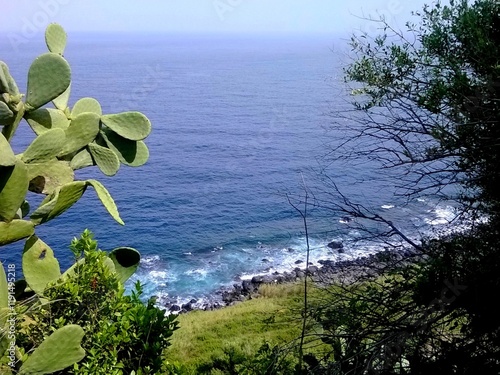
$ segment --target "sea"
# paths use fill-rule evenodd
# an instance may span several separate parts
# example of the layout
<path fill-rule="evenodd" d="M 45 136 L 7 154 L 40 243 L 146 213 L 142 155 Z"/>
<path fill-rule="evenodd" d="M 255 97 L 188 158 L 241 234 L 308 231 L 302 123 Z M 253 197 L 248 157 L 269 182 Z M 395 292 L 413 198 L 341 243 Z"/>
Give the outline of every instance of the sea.
<path fill-rule="evenodd" d="M 331 142 L 346 135 L 336 129 L 337 121 L 349 122 L 349 118 L 332 115 L 352 108 L 350 91 L 343 79 L 343 69 L 352 59 L 346 40 L 337 35 L 190 35 L 70 34 L 64 55 L 72 67 L 71 106 L 81 97 L 96 97 L 106 114 L 139 110 L 151 120 L 152 131 L 146 142 L 150 151 L 149 162 L 138 168 L 122 166 L 115 177 L 106 177 L 95 167 L 76 171 L 77 179 L 97 178 L 105 185 L 115 200 L 125 225 L 117 224 L 104 209 L 92 189 L 88 189 L 83 198 L 63 215 L 37 228 L 37 233 L 54 251 L 63 270 L 71 265 L 72 255 L 68 247 L 71 240 L 87 228 L 93 232 L 100 248 L 108 251 L 120 246 L 134 247 L 142 253 L 140 267 L 127 284 L 128 289 L 138 279 L 144 285 L 145 295 L 179 303 L 195 299 L 200 303 L 217 298 L 217 292 L 254 275 L 281 272 L 305 265 L 307 246 L 304 221 L 307 226 L 311 264 L 326 259 L 337 261 L 355 259 L 384 249 L 384 244 L 367 239 L 345 214 L 318 207 L 314 196 L 330 192 L 320 176 L 326 171 L 353 201 L 389 219 L 410 237 L 432 232 L 453 218 L 453 204 L 429 197 L 409 201 L 393 194 L 394 178 L 380 181 L 380 171 L 368 162 L 354 167 L 346 163 L 332 163 Z M 27 70 L 35 57 L 46 51 L 42 34 L 14 46 L 7 40 L 0 41 L 0 59 L 7 63 L 21 90 L 26 93 Z M 0 249 L 0 260 L 16 264 L 21 275 L 22 241 Z M 33 138 L 30 127 L 24 122 L 12 142 L 15 152 L 20 154 Z M 332 241 L 341 241 L 344 246 L 342 254 L 326 245 Z M 42 199 L 32 193 L 29 198 L 33 210 Z"/>

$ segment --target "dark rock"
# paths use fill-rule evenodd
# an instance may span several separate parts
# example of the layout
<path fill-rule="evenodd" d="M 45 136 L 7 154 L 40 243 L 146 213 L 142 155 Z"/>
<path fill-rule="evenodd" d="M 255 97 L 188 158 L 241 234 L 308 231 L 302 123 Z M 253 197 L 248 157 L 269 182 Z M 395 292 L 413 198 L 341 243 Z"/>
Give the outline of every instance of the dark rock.
<path fill-rule="evenodd" d="M 173 312 L 180 311 L 181 309 L 181 307 L 175 304 L 171 306 L 170 305 L 169 311 Z"/>
<path fill-rule="evenodd" d="M 316 275 L 318 272 L 318 267 L 314 266 L 310 266 L 309 268 L 308 266 L 307 273 L 310 275 Z"/>
<path fill-rule="evenodd" d="M 296 263 L 294 264 L 300 264 L 304 262 L 303 260 L 298 260 L 294 262 Z"/>
<path fill-rule="evenodd" d="M 333 241 L 329 243 L 328 242 L 327 246 L 332 249 L 339 249 L 343 248 L 343 243 L 339 241 Z"/>
<path fill-rule="evenodd" d="M 264 263 L 268 263 L 271 261 L 266 258 L 263 258 L 261 261 Z"/>

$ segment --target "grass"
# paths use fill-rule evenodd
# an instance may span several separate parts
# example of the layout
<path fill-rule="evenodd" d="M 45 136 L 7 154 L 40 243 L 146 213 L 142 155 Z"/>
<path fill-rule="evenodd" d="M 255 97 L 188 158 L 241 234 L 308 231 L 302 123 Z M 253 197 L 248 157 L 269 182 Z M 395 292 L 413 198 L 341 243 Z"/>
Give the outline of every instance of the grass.
<path fill-rule="evenodd" d="M 266 341 L 272 345 L 288 344 L 300 336 L 300 315 L 303 286 L 298 284 L 282 284 L 280 285 L 265 285 L 260 288 L 260 297 L 222 309 L 211 311 L 195 311 L 180 315 L 178 319 L 180 328 L 175 332 L 172 338 L 172 345 L 167 352 L 167 358 L 170 362 L 179 363 L 194 371 L 198 365 L 209 362 L 214 359 L 224 356 L 224 351 L 235 348 L 249 355 L 255 353 Z"/>

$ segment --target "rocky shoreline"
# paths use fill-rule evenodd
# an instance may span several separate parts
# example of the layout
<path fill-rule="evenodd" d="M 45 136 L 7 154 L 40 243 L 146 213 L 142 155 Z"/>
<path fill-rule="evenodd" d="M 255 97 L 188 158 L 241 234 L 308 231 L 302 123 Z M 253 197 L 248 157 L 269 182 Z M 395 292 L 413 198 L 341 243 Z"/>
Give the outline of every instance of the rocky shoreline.
<path fill-rule="evenodd" d="M 320 260 L 317 265 L 311 264 L 306 268 L 297 267 L 287 272 L 258 275 L 234 284 L 230 287 L 223 288 L 215 293 L 214 301 L 201 303 L 195 299 L 183 304 L 178 304 L 173 301 L 166 301 L 162 302 L 162 308 L 166 308 L 169 313 L 180 314 L 195 310 L 201 310 L 208 311 L 229 306 L 257 297 L 260 286 L 264 284 L 278 284 L 298 282 L 309 276 L 313 281 L 322 283 L 341 282 L 348 283 L 367 279 L 381 274 L 389 269 L 413 262 L 417 259 L 421 259 L 422 255 L 415 249 L 409 248 L 396 250 L 388 249 L 367 256 L 346 261 Z M 343 247 L 341 243 L 331 242 L 328 246 L 341 252 Z"/>

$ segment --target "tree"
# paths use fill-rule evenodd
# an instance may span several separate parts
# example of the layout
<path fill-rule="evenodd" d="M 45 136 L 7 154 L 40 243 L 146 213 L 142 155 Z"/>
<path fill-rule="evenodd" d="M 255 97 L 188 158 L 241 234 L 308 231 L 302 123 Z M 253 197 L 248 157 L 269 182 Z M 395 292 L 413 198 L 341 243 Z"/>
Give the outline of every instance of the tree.
<path fill-rule="evenodd" d="M 348 120 L 335 122 L 336 135 L 341 134 L 331 154 L 332 158 L 359 163 L 371 161 L 390 174 L 397 184 L 396 193 L 410 200 L 427 195 L 455 200 L 460 205 L 459 216 L 468 218 L 469 229 L 436 238 L 410 238 L 398 230 L 398 225 L 373 212 L 373 208 L 354 203 L 338 189 L 334 178 L 326 176 L 333 190 L 326 198 L 316 194 L 317 205 L 380 224 L 375 235 L 389 242 L 395 236 L 414 248 L 418 257 L 410 264 L 388 254 L 380 254 L 388 269 L 374 273 L 371 263 L 363 266 L 373 277 L 329 286 L 312 311 L 312 317 L 322 325 L 324 332 L 318 336 L 331 348 L 328 355 L 316 369 L 316 373 L 361 374 L 452 374 L 497 373 L 500 363 L 500 325 L 497 318 L 500 312 L 492 300 L 499 290 L 500 240 L 499 220 L 500 216 L 500 162 L 499 94 L 500 90 L 500 2 L 486 0 L 450 0 L 449 6 L 437 2 L 413 14 L 421 19 L 418 24 L 407 23 L 406 31 L 398 31 L 383 20 L 371 20 L 379 23 L 382 35 L 374 37 L 364 34 L 352 37 L 351 44 L 355 59 L 345 70 L 346 82 L 353 85 L 352 91 L 357 97 L 353 110 L 335 115 Z M 367 234 L 373 237 L 372 227 L 367 227 Z"/>
<path fill-rule="evenodd" d="M 383 20 L 378 20 L 383 34 L 373 38 L 365 34 L 351 37 L 351 45 L 355 60 L 345 71 L 346 81 L 356 84 L 352 91 L 360 98 L 355 103 L 355 110 L 342 117 L 352 116 L 346 128 L 342 129 L 340 123 L 336 125 L 336 130 L 344 130 L 347 135 L 334 149 L 334 156 L 355 161 L 365 157 L 380 163 L 381 168 L 396 170 L 401 180 L 398 193 L 411 199 L 426 194 L 454 199 L 466 205 L 461 212 L 489 215 L 492 219 L 500 213 L 499 180 L 499 122 L 500 57 L 500 5 L 493 1 L 482 1 L 452 0 L 447 7 L 438 2 L 432 7 L 425 6 L 423 11 L 414 14 L 422 19 L 419 24 L 406 23 L 407 31 L 397 31 Z"/>

